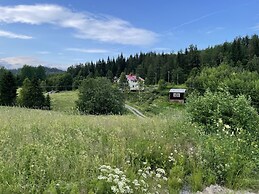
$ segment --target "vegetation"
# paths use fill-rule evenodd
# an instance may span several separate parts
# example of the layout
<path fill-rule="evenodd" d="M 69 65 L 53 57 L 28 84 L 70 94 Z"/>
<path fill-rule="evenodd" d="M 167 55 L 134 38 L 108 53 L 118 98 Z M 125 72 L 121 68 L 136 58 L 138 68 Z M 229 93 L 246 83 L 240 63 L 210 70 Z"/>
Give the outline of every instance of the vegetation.
<path fill-rule="evenodd" d="M 79 88 L 79 98 L 77 102 L 76 102 L 78 110 L 82 113 L 87 114 L 122 114 L 124 110 L 124 100 L 123 95 L 119 90 L 119 89 L 113 87 L 111 82 L 106 78 L 100 78 L 92 79 L 94 78 L 90 78 L 85 80 L 84 80 Z"/>
<path fill-rule="evenodd" d="M 20 91 L 18 101 L 19 105 L 23 107 L 41 109 L 50 109 L 50 101 L 49 96 L 45 97 L 39 84 L 39 81 L 36 79 L 28 80 L 30 79 L 26 78 L 23 83 L 23 85 Z"/>
<path fill-rule="evenodd" d="M 216 67 L 223 63 L 230 65 L 228 66 L 237 67 L 249 71 L 259 71 L 259 39 L 257 34 L 252 36 L 238 37 L 233 42 L 226 42 L 222 44 L 202 50 L 199 50 L 196 45 L 191 45 L 183 51 L 180 51 L 176 53 L 142 53 L 131 55 L 126 59 L 121 53 L 117 58 L 104 60 L 100 60 L 96 62 L 90 62 L 69 67 L 67 71 L 73 78 L 75 80 L 81 80 L 87 77 L 106 77 L 109 79 L 116 76 L 118 78 L 123 72 L 126 74 L 133 73 L 145 79 L 145 84 L 153 85 L 158 83 L 158 81 L 162 79 L 169 83 L 182 84 L 192 75 L 200 72 L 204 67 Z"/>
<path fill-rule="evenodd" d="M 76 108 L 75 110 L 76 104 L 77 99 L 78 101 L 78 91 L 66 91 L 64 92 L 54 92 L 50 94 L 51 100 L 51 104 L 53 112 L 54 111 L 66 112 L 67 113 L 73 114 L 77 113 Z"/>
<path fill-rule="evenodd" d="M 10 106 L 15 104 L 16 102 L 16 93 L 17 87 L 16 80 L 14 76 L 10 71 L 2 70 L 2 72 L 0 76 L 0 105 L 8 105 Z"/>
<path fill-rule="evenodd" d="M 212 93 L 211 91 L 207 91 L 204 96 L 200 96 L 194 95 L 188 99 L 187 110 L 190 114 L 193 122 L 197 123 L 203 127 L 206 133 L 215 133 L 222 130 L 229 134 L 236 135 L 241 130 L 246 131 L 251 137 L 255 138 L 259 138 L 259 131 L 258 126 L 259 122 L 259 118 L 258 114 L 255 109 L 251 106 L 249 101 L 244 96 L 240 96 L 236 97 L 232 96 L 227 92 L 220 92 Z"/>
<path fill-rule="evenodd" d="M 259 76 L 257 72 L 251 72 L 229 66 L 225 64 L 223 64 L 217 67 L 208 68 L 204 68 L 201 72 L 196 75 L 191 76 L 187 81 L 187 84 L 189 92 L 194 91 L 198 92 L 202 94 L 208 89 L 213 92 L 218 91 L 227 90 L 231 94 L 235 96 L 241 95 L 245 95 L 247 97 L 251 98 L 252 103 L 255 107 L 259 108 Z"/>
<path fill-rule="evenodd" d="M 1 128 L 0 133 L 2 139 L 0 143 L 1 154 L 0 161 L 1 165 L 0 188 L 1 193 L 59 193 L 83 193 L 112 193 L 114 189 L 129 188 L 138 193 L 157 192 L 162 193 L 168 191 L 172 193 L 179 191 L 187 185 L 193 191 L 199 190 L 211 184 L 222 184 L 234 189 L 247 188 L 258 190 L 259 171 L 258 166 L 258 140 L 249 141 L 241 135 L 234 136 L 221 132 L 210 134 L 202 133 L 202 129 L 188 122 L 185 111 L 181 109 L 171 109 L 171 114 L 142 119 L 132 116 L 91 116 L 69 115 L 59 112 L 0 107 Z M 107 175 L 111 176 L 112 183 L 108 181 Z"/>

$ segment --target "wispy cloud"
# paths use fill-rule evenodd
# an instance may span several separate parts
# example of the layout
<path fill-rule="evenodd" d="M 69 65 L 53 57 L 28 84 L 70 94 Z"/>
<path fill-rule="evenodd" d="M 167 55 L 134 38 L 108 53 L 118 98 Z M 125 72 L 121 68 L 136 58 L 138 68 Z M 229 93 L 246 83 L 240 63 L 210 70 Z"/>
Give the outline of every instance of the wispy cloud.
<path fill-rule="evenodd" d="M 25 35 L 18 34 L 7 31 L 0 30 L 0 37 L 3 37 L 15 39 L 32 39 L 33 37 Z"/>
<path fill-rule="evenodd" d="M 173 30 L 175 30 L 184 26 L 189 25 L 193 23 L 195 23 L 207 18 L 216 14 L 220 12 L 218 11 L 208 14 L 202 16 L 188 21 L 181 24 L 173 28 Z"/>
<path fill-rule="evenodd" d="M 72 51 L 84 53 L 109 53 L 110 51 L 103 49 L 89 49 L 75 48 L 68 48 L 65 50 L 70 51 Z"/>
<path fill-rule="evenodd" d="M 16 57 L 12 57 L 0 58 L 0 66 L 3 66 L 9 69 L 14 69 L 19 68 L 26 64 L 32 66 L 44 65 L 47 63 L 45 62 L 40 60 L 34 57 L 22 56 L 18 56 Z"/>
<path fill-rule="evenodd" d="M 120 19 L 108 16 L 104 16 L 96 15 L 89 13 L 85 13 L 75 12 L 67 8 L 61 6 L 49 4 L 39 4 L 35 5 L 28 5 L 6 6 L 0 6 L 0 22 L 5 23 L 21 23 L 35 25 L 46 24 L 50 24 L 59 26 L 65 28 L 73 28 L 76 32 L 75 36 L 79 38 L 96 40 L 104 42 L 116 43 L 130 45 L 146 45 L 151 44 L 155 42 L 157 38 L 157 34 L 151 31 L 144 29 L 135 27 L 128 22 Z"/>

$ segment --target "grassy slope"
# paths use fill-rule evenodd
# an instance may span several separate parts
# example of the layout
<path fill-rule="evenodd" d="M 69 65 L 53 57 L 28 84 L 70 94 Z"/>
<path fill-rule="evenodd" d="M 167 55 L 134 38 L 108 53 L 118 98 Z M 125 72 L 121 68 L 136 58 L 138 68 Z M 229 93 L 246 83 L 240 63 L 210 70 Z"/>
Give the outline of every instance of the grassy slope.
<path fill-rule="evenodd" d="M 168 102 L 166 94 L 149 98 L 150 94 L 143 94 L 143 99 L 137 100 L 138 94 L 132 94 L 134 99 L 130 102 L 140 108 L 147 114 L 153 116 L 145 119 L 140 119 L 133 115 L 115 116 L 85 116 L 66 114 L 73 112 L 74 103 L 77 98 L 77 93 L 73 91 L 52 94 L 53 111 L 45 111 L 24 109 L 20 108 L 0 107 L 0 134 L 1 138 L 0 145 L 0 193 L 22 193 L 37 192 L 41 193 L 46 190 L 50 193 L 54 193 L 56 185 L 62 185 L 61 192 L 75 190 L 86 194 L 89 190 L 96 192 L 99 186 L 97 179 L 99 172 L 98 167 L 104 164 L 124 169 L 132 179 L 137 178 L 136 172 L 143 166 L 143 162 L 147 162 L 147 166 L 152 166 L 152 168 L 161 167 L 165 169 L 169 179 L 168 184 L 174 187 L 181 186 L 178 182 L 174 183 L 174 180 L 191 181 L 195 190 L 200 189 L 204 186 L 215 183 L 214 172 L 207 172 L 207 167 L 212 166 L 211 170 L 215 170 L 214 165 L 223 163 L 231 158 L 241 157 L 239 152 L 229 154 L 236 145 L 232 145 L 229 137 L 202 137 L 195 128 L 186 121 L 186 114 L 183 106 L 178 106 Z M 230 182 L 228 186 L 235 188 L 241 186 L 258 189 L 258 177 L 250 180 L 252 176 L 248 172 L 248 178 L 246 174 L 241 174 L 241 179 L 235 177 L 233 180 L 237 180 L 239 186 Z M 190 159 L 190 149 L 197 151 Z M 203 164 L 201 157 L 205 157 L 209 164 Z M 168 156 L 173 157 L 175 161 L 169 162 Z M 238 163 L 233 169 L 239 169 Z M 170 171 L 173 165 L 177 168 Z M 214 157 L 210 154 L 215 151 Z M 233 179 L 231 173 L 229 180 Z M 177 176 L 182 174 L 184 177 Z M 183 173 L 178 171 L 182 169 Z M 246 163 L 245 159 L 242 163 Z"/>
<path fill-rule="evenodd" d="M 69 115 L 60 112 L 50 111 L 33 110 L 18 108 L 0 107 L 0 115 L 1 127 L 0 134 L 1 138 L 0 145 L 0 163 L 1 167 L 0 182 L 0 193 L 15 193 L 42 192 L 51 188 L 55 184 L 63 184 L 65 188 L 74 184 L 82 192 L 91 188 L 92 181 L 96 180 L 99 166 L 105 164 L 122 168 L 128 168 L 126 161 L 130 162 L 133 171 L 145 161 L 145 157 L 152 157 L 155 165 L 163 167 L 171 152 L 176 149 L 180 150 L 185 149 L 190 143 L 187 144 L 187 139 L 193 139 L 194 135 L 190 137 L 186 134 L 190 126 L 184 127 L 184 118 L 164 118 L 140 119 L 133 116 L 91 116 Z"/>
<path fill-rule="evenodd" d="M 52 110 L 56 111 L 67 112 L 73 113 L 75 109 L 75 105 L 76 106 L 75 102 L 78 98 L 78 91 L 65 91 L 67 92 L 62 92 L 50 94 L 52 109 Z"/>

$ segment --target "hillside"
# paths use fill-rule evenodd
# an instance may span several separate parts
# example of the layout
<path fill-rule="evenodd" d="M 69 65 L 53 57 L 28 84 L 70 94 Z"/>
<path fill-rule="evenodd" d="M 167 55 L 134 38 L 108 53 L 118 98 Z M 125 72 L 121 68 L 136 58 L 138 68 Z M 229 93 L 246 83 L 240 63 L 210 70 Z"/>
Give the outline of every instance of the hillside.
<path fill-rule="evenodd" d="M 0 107 L 0 118 L 1 122 L 0 161 L 1 166 L 0 187 L 1 193 L 53 193 L 57 192 L 64 193 L 101 193 L 110 189 L 118 184 L 118 180 L 122 181 L 124 189 L 129 188 L 135 193 L 147 193 L 140 190 L 163 193 L 167 192 L 174 193 L 187 186 L 188 190 L 193 191 L 201 190 L 205 187 L 215 183 L 221 180 L 223 184 L 231 188 L 246 188 L 259 191 L 258 173 L 252 174 L 247 167 L 247 173 L 237 174 L 230 174 L 240 169 L 240 165 L 246 162 L 242 149 L 237 147 L 233 137 L 221 135 L 206 135 L 201 133 L 197 127 L 189 123 L 184 109 L 171 109 L 170 113 L 143 119 L 133 115 L 115 116 L 86 116 L 67 114 L 65 112 L 33 110 L 14 107 Z M 225 169 L 227 171 L 216 171 L 215 166 L 224 164 L 231 158 L 239 158 L 238 163 Z M 112 173 L 109 183 L 105 177 Z M 216 155 L 212 155 L 212 148 L 217 148 L 213 151 Z M 61 93 L 56 95 L 63 96 Z M 237 149 L 232 150 L 233 146 Z M 159 185 L 154 187 L 151 185 Z"/>

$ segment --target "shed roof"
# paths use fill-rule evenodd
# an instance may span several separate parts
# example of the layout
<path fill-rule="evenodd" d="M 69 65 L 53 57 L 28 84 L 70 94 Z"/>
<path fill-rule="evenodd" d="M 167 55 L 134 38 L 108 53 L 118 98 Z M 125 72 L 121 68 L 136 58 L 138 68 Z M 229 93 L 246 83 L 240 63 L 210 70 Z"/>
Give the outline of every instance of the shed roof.
<path fill-rule="evenodd" d="M 186 91 L 186 89 L 170 89 L 169 93 L 185 93 Z"/>

